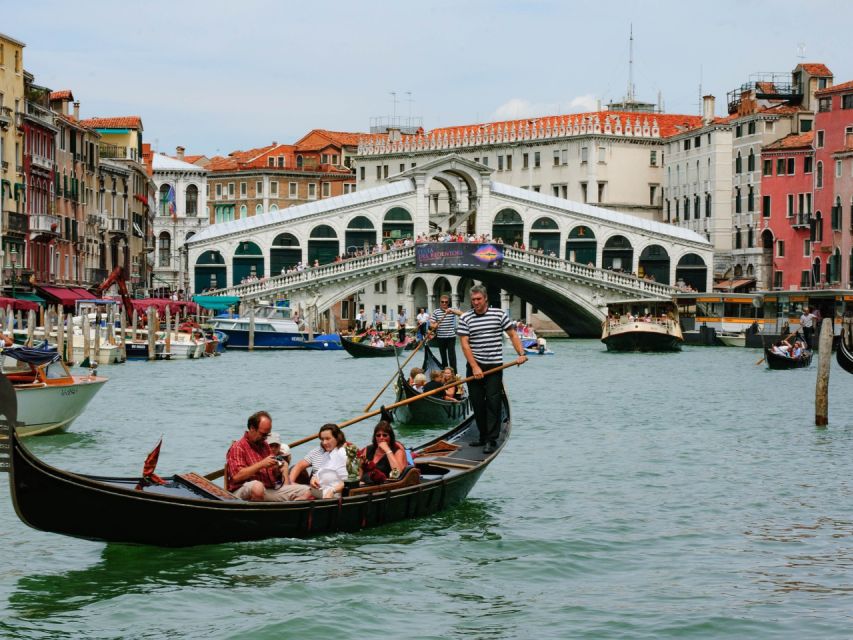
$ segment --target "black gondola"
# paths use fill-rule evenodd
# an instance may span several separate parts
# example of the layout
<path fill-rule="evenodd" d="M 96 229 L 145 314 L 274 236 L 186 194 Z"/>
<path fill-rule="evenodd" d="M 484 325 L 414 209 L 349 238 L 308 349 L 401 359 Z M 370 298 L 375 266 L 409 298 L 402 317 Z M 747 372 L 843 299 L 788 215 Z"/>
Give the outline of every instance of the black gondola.
<path fill-rule="evenodd" d="M 418 425 L 434 425 L 447 426 L 458 423 L 469 415 L 472 409 L 467 393 L 460 401 L 445 400 L 434 396 L 427 397 L 420 401 L 401 406 L 394 409 L 394 419 L 396 423 Z M 396 402 L 415 396 L 419 393 L 408 384 L 405 372 L 400 371 L 396 385 Z M 423 368 L 428 379 L 432 370 L 441 370 L 441 364 L 427 345 L 425 345 Z"/>
<path fill-rule="evenodd" d="M 394 357 L 398 349 L 393 345 L 378 347 L 374 347 L 369 344 L 355 341 L 340 334 L 341 344 L 344 350 L 352 356 L 355 357 Z"/>
<path fill-rule="evenodd" d="M 76 474 L 56 468 L 38 459 L 23 445 L 10 425 L 15 419 L 15 403 L 12 388 L 0 375 L 0 447 L 0 469 L 8 468 L 13 505 L 21 520 L 35 529 L 93 540 L 175 547 L 286 537 L 301 538 L 336 532 L 349 532 L 435 513 L 463 501 L 487 466 L 502 449 L 510 436 L 511 428 L 508 399 L 503 397 L 503 425 L 496 452 L 488 455 L 467 443 L 479 434 L 472 416 L 444 435 L 415 449 L 416 466 L 407 468 L 399 481 L 356 488 L 342 499 L 284 502 L 243 502 L 195 473 L 171 476 L 164 485 L 142 483 L 139 478 L 100 477 Z"/>
<path fill-rule="evenodd" d="M 847 372 L 853 374 L 853 350 L 850 346 L 850 338 L 845 328 L 842 328 L 841 335 L 838 344 L 838 348 L 836 352 L 836 359 L 839 365 Z"/>
<path fill-rule="evenodd" d="M 808 367 L 811 363 L 813 352 L 807 349 L 801 357 L 796 358 L 780 355 L 772 352 L 770 348 L 765 348 L 765 360 L 769 368 L 776 370 L 803 368 Z"/>

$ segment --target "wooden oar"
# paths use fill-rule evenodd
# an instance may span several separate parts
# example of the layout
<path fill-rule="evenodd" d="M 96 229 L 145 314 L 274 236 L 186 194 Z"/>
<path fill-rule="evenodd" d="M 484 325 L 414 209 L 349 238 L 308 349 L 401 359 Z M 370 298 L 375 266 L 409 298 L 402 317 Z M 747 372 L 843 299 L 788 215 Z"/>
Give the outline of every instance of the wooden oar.
<path fill-rule="evenodd" d="M 799 333 L 799 331 L 795 331 L 787 336 L 783 341 L 786 341 Z M 761 364 L 765 361 L 766 357 L 766 355 L 759 360 L 755 363 L 756 366 Z"/>
<path fill-rule="evenodd" d="M 420 349 L 423 346 L 434 336 L 434 333 L 428 331 L 424 339 L 417 346 L 406 360 L 400 365 L 398 365 L 398 371 L 394 373 L 388 381 L 364 409 L 365 412 L 369 411 L 375 403 L 397 376 Z M 436 327 L 435 331 L 436 333 L 438 329 L 448 316 L 453 315 L 448 311 Z"/>
<path fill-rule="evenodd" d="M 424 398 L 438 393 L 461 384 L 467 383 L 475 379 L 475 376 L 470 376 L 459 381 L 455 381 L 434 389 L 400 401 L 383 408 L 387 411 L 395 408 L 413 403 Z M 382 408 L 365 413 L 337 425 L 342 429 L 369 418 L 378 415 L 382 412 Z M 484 377 L 513 366 L 518 366 L 518 361 L 513 361 L 483 372 Z M 316 433 L 300 439 L 289 444 L 290 449 L 311 441 L 317 438 L 318 434 Z M 212 481 L 221 478 L 224 474 L 224 468 L 205 475 L 205 478 Z"/>

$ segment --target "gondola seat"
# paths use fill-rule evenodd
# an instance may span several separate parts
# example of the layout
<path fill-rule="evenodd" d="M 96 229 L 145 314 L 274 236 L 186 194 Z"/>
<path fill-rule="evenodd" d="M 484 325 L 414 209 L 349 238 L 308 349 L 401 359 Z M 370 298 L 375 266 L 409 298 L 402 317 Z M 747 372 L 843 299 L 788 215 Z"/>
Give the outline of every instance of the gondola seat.
<path fill-rule="evenodd" d="M 416 485 L 420 483 L 421 477 L 420 470 L 412 466 L 407 466 L 402 470 L 399 478 L 375 484 L 369 484 L 350 489 L 348 495 L 352 496 L 381 491 L 387 491 Z"/>

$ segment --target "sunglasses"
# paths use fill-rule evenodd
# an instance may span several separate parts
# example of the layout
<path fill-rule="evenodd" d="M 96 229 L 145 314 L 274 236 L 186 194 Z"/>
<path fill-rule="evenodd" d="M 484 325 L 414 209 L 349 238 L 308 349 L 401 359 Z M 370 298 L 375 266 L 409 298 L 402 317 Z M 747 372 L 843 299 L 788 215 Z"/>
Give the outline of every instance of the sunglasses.
<path fill-rule="evenodd" d="M 385 433 L 378 433 L 374 435 L 377 438 L 390 439 L 390 435 Z"/>

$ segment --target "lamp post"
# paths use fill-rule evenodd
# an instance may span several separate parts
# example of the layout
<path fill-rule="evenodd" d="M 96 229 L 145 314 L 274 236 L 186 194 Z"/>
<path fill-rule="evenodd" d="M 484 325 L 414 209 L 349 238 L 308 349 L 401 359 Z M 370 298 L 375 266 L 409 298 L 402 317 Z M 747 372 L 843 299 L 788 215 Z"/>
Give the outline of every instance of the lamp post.
<path fill-rule="evenodd" d="M 16 287 L 16 266 L 18 253 L 14 244 L 10 250 L 10 260 L 12 272 L 12 298 L 15 299 Z"/>

